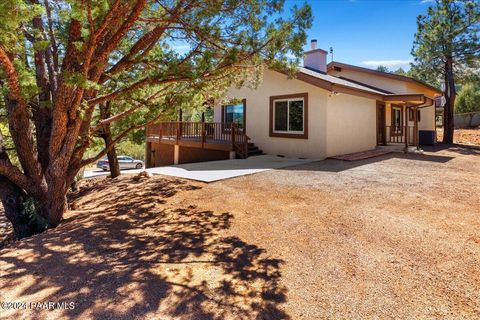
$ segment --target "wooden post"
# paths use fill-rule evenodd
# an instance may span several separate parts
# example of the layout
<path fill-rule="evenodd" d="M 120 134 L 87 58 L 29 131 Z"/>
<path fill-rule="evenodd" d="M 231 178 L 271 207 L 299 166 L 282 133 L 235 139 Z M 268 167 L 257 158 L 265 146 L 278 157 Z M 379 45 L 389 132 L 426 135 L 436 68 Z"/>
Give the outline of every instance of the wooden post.
<path fill-rule="evenodd" d="M 176 127 L 176 144 L 178 144 L 179 139 L 180 141 L 181 135 L 181 124 L 183 124 L 179 121 L 178 120 Z"/>
<path fill-rule="evenodd" d="M 404 127 L 405 133 L 404 131 L 405 145 L 406 151 L 408 151 L 408 106 L 406 103 L 404 107 L 404 113 L 403 111 L 404 116 L 403 119 L 404 123 Z"/>
<path fill-rule="evenodd" d="M 152 162 L 153 164 L 152 157 L 154 154 L 151 147 L 151 142 L 146 142 L 145 155 L 145 164 L 146 168 L 148 168 L 152 167 Z"/>
<path fill-rule="evenodd" d="M 205 117 L 204 113 L 202 113 L 201 130 L 201 138 L 202 148 L 204 148 L 205 140 L 206 140 L 205 123 Z"/>
<path fill-rule="evenodd" d="M 232 145 L 232 150 L 234 150 L 235 146 L 235 124 L 233 123 L 231 123 L 231 137 L 232 143 L 231 141 Z"/>
<path fill-rule="evenodd" d="M 181 140 L 182 132 L 182 127 L 183 113 L 182 109 L 179 109 L 178 114 L 177 130 L 176 141 L 177 145 L 178 143 L 178 141 Z"/>
<path fill-rule="evenodd" d="M 417 113 L 418 111 L 417 107 L 415 107 L 413 108 L 414 128 L 413 127 L 414 135 L 414 145 L 418 147 L 418 117 Z"/>

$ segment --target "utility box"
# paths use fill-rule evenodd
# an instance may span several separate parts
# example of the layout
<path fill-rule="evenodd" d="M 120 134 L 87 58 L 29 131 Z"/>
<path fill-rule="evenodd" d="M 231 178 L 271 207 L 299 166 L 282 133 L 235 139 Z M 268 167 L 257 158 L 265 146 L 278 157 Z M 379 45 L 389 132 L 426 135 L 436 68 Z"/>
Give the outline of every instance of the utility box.
<path fill-rule="evenodd" d="M 436 131 L 434 130 L 419 130 L 419 144 L 421 145 L 425 145 L 432 146 L 436 144 Z"/>

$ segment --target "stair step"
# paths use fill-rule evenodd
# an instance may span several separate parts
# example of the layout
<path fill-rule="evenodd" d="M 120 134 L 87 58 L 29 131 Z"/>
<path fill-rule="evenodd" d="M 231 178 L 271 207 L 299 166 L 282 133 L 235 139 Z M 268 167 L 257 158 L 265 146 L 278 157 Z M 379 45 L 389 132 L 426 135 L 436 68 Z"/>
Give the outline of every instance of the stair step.
<path fill-rule="evenodd" d="M 251 156 L 255 155 L 259 155 L 263 154 L 263 151 L 259 149 L 251 152 L 249 150 L 248 155 Z"/>

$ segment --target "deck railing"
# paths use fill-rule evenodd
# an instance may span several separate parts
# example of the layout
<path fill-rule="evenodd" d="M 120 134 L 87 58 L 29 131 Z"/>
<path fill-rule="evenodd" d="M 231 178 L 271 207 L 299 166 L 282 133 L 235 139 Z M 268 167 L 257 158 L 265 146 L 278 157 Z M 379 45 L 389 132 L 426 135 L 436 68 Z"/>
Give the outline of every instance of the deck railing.
<path fill-rule="evenodd" d="M 209 144 L 214 144 L 231 145 L 233 151 L 235 151 L 240 157 L 244 158 L 248 156 L 248 137 L 235 123 L 213 122 L 182 122 L 174 121 L 172 122 L 165 122 L 149 125 L 146 129 L 147 138 L 153 140 L 174 142 L 178 144 L 179 141 L 187 141 L 191 143 L 198 143 L 202 148 Z"/>
<path fill-rule="evenodd" d="M 414 126 L 385 126 L 386 143 L 405 143 L 405 129 L 407 134 L 407 140 L 409 145 L 416 145 L 418 140 L 417 133 Z"/>

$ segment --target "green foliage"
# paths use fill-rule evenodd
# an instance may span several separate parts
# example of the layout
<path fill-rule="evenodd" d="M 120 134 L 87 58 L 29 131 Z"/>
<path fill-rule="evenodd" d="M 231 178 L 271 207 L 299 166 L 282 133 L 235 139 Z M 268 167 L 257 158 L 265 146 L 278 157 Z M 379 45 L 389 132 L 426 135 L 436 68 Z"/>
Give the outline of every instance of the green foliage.
<path fill-rule="evenodd" d="M 391 71 L 385 66 L 379 65 L 376 69 L 376 71 L 384 72 L 386 73 L 390 73 Z"/>
<path fill-rule="evenodd" d="M 478 68 L 480 64 L 480 44 L 479 40 L 480 24 L 480 6 L 477 0 L 436 0 L 435 5 L 428 8 L 427 15 L 420 15 L 417 19 L 417 30 L 412 51 L 415 60 L 412 66 L 412 74 L 417 78 L 438 87 L 445 76 L 445 64 L 448 58 L 452 58 L 455 66 L 455 77 L 458 78 L 468 68 Z"/>
<path fill-rule="evenodd" d="M 37 208 L 38 206 L 33 198 L 29 197 L 23 202 L 23 209 L 20 215 L 26 217 L 29 226 L 31 231 L 35 234 L 40 233 L 44 231 L 48 228 L 48 222 L 41 216 L 37 212 Z"/>
<path fill-rule="evenodd" d="M 144 138 L 138 141 L 132 137 L 128 137 L 121 141 L 122 142 L 117 143 L 115 147 L 118 155 L 125 155 L 134 157 L 135 159 L 144 160 L 145 154 L 145 142 Z M 95 155 L 99 153 L 104 147 L 102 139 L 95 139 L 95 143 L 92 144 L 91 148 L 86 152 L 85 157 L 90 157 Z M 142 132 L 144 135 L 144 130 L 140 130 L 137 132 Z"/>
<path fill-rule="evenodd" d="M 144 160 L 145 154 L 145 148 L 144 141 L 143 141 L 139 144 L 134 143 L 134 142 L 129 140 L 125 140 L 120 143 L 116 146 L 118 156 L 119 155 L 127 155 L 140 160 Z"/>
<path fill-rule="evenodd" d="M 456 113 L 467 113 L 480 112 L 480 87 L 479 83 L 470 82 L 462 86 L 462 88 L 459 92 L 455 103 Z"/>
<path fill-rule="evenodd" d="M 409 75 L 404 69 L 400 67 L 401 68 L 399 68 L 393 72 L 395 74 L 405 76 L 409 76 Z"/>

